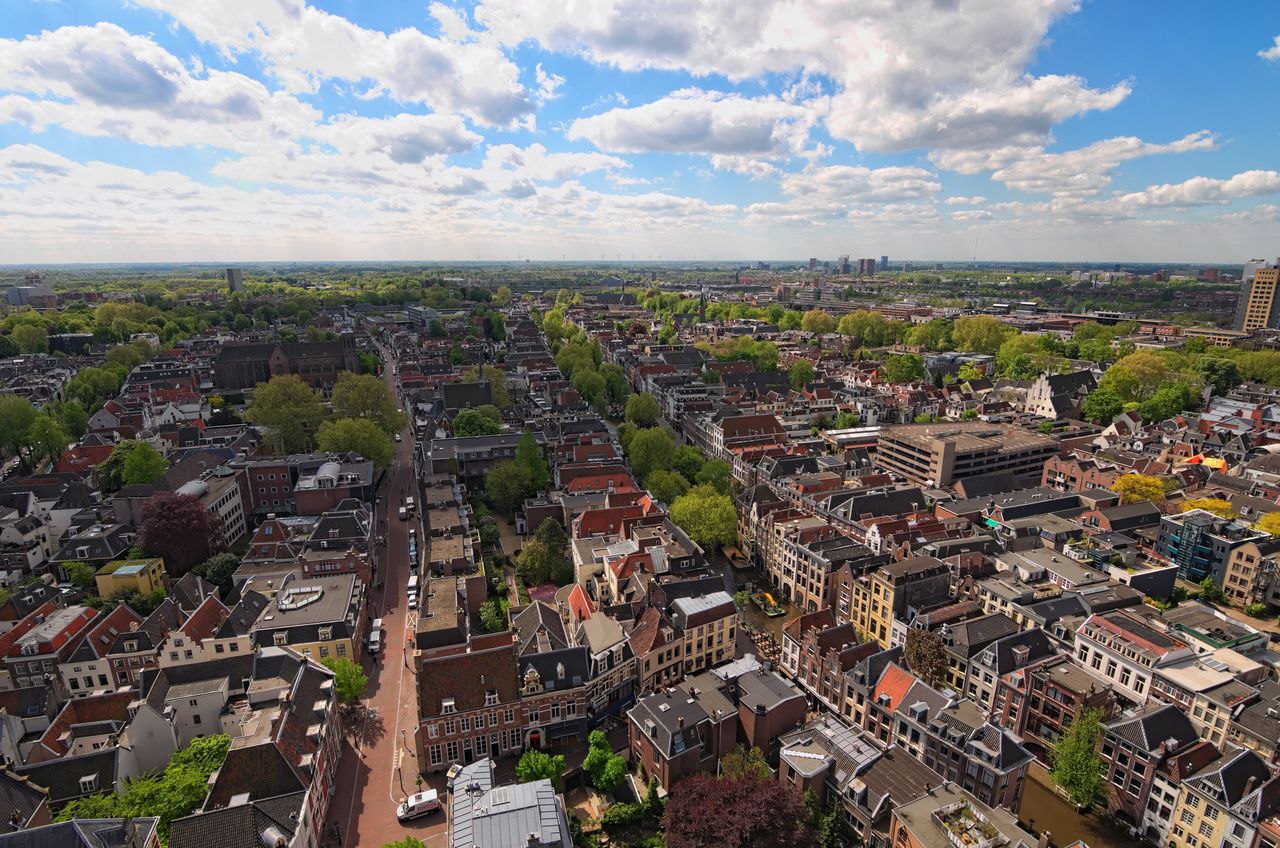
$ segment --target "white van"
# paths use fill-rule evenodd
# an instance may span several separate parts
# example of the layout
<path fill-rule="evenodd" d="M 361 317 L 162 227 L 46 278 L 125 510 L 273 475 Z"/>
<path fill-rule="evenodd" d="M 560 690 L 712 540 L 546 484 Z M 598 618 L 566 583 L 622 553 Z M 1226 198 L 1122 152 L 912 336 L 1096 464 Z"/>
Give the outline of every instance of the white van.
<path fill-rule="evenodd" d="M 415 594 L 417 593 L 419 584 L 418 575 L 415 573 L 410 575 L 407 586 L 408 592 Z"/>
<path fill-rule="evenodd" d="M 397 808 L 397 821 L 408 821 L 431 813 L 441 809 L 437 790 L 432 789 L 409 796 Z"/>
<path fill-rule="evenodd" d="M 367 649 L 370 654 L 377 654 L 382 650 L 383 644 L 383 621 L 381 618 L 373 619 L 367 638 Z"/>

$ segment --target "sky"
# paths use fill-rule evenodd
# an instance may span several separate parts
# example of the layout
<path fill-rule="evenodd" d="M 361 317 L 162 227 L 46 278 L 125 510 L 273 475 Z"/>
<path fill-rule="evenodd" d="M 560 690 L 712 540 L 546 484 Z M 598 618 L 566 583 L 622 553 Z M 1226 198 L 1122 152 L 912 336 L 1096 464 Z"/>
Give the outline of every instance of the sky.
<path fill-rule="evenodd" d="M 5 0 L 0 22 L 0 263 L 370 260 L 762 260 L 856 258 L 1235 263 L 1280 252 L 1280 3 L 1243 0 L 1219 8 L 1185 0 L 486 0 L 454 4 L 388 0 Z"/>

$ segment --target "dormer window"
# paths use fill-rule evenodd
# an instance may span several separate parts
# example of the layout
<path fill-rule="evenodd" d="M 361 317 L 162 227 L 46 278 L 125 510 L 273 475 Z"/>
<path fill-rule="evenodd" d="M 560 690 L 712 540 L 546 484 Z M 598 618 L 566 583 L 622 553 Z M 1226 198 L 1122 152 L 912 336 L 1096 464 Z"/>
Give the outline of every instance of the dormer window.
<path fill-rule="evenodd" d="M 318 637 L 320 641 L 328 641 L 332 639 L 332 627 L 320 627 L 318 633 Z"/>
<path fill-rule="evenodd" d="M 90 775 L 82 776 L 79 780 L 80 791 L 85 794 L 89 794 L 97 791 L 98 785 L 98 774 L 92 774 Z"/>
<path fill-rule="evenodd" d="M 441 713 L 444 715 L 448 715 L 456 713 L 455 702 L 453 698 L 442 699 Z M 496 703 L 496 694 L 495 697 L 494 703 Z"/>
<path fill-rule="evenodd" d="M 493 692 L 487 692 L 485 696 L 485 706 L 496 706 L 499 702 L 499 694 L 494 690 Z M 449 704 L 452 704 L 451 700 Z"/>
<path fill-rule="evenodd" d="M 282 631 L 283 632 L 277 632 L 273 634 L 273 642 L 275 646 L 283 647 L 288 645 L 287 633 Z"/>

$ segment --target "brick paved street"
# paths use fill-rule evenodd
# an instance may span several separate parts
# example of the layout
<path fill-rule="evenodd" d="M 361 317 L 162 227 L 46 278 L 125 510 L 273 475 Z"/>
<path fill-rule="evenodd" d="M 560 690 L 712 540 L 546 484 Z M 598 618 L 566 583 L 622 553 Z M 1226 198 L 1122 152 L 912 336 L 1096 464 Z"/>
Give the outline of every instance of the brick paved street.
<path fill-rule="evenodd" d="M 394 465 L 388 472 L 375 515 L 386 541 L 378 557 L 379 567 L 369 614 L 383 619 L 386 645 L 378 662 L 366 656 L 363 663 L 369 678 L 366 701 L 369 718 L 358 731 L 349 733 L 329 821 L 338 824 L 345 846 L 381 846 L 411 833 L 432 848 L 445 844 L 447 833 L 444 813 L 401 824 L 395 818 L 396 805 L 407 795 L 417 791 L 418 770 L 412 737 L 416 727 L 416 679 L 407 655 L 417 614 L 406 606 L 406 586 L 409 574 L 408 530 L 415 526 L 420 540 L 426 539 L 417 516 L 409 521 L 399 521 L 396 513 L 404 496 L 414 484 L 413 439 L 410 429 L 396 446 Z M 422 785 L 444 791 L 443 777 L 438 775 Z M 389 367 L 385 379 L 394 387 Z"/>

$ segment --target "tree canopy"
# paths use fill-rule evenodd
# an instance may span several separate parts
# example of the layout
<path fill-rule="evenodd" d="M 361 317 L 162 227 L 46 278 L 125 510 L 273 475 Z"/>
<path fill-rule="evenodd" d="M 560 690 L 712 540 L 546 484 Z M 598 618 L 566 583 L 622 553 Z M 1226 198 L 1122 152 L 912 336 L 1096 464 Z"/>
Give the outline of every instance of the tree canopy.
<path fill-rule="evenodd" d="M 1072 802 L 1081 807 L 1090 807 L 1102 801 L 1105 795 L 1105 764 L 1097 750 L 1097 741 L 1101 733 L 1101 712 L 1093 708 L 1084 708 L 1071 723 L 1050 751 L 1051 775 L 1055 782 L 1066 791 Z"/>
<path fill-rule="evenodd" d="M 675 457 L 675 446 L 670 435 L 662 428 L 650 428 L 639 431 L 631 437 L 628 450 L 628 457 L 633 470 L 638 477 L 645 479 L 653 470 L 663 470 L 671 468 Z"/>
<path fill-rule="evenodd" d="M 316 444 L 320 451 L 338 453 L 352 452 L 372 461 L 378 469 L 388 468 L 394 457 L 394 442 L 372 419 L 356 418 L 342 418 L 335 421 L 326 421 L 321 424 L 316 434 Z"/>
<path fill-rule="evenodd" d="M 519 783 L 527 783 L 545 779 L 550 780 L 558 793 L 563 791 L 563 779 L 565 767 L 565 757 L 562 753 L 554 755 L 535 750 L 527 750 L 521 756 L 516 765 L 516 778 Z"/>
<path fill-rule="evenodd" d="M 406 416 L 398 410 L 396 401 L 387 384 L 380 378 L 371 374 L 357 375 L 345 371 L 340 373 L 333 387 L 330 401 L 334 416 L 338 419 L 360 419 L 370 421 L 389 436 L 404 429 L 406 422 Z"/>
<path fill-rule="evenodd" d="M 325 415 L 320 396 L 297 375 L 287 374 L 276 376 L 254 388 L 251 402 L 245 413 L 245 420 L 266 427 L 268 443 L 277 454 L 304 453 L 313 447 L 316 432 Z"/>
<path fill-rule="evenodd" d="M 1165 499 L 1165 489 L 1163 481 L 1158 477 L 1151 475 L 1144 475 L 1136 473 L 1131 473 L 1120 476 L 1111 489 L 1120 495 L 1122 505 L 1148 501 L 1161 505 Z"/>
<path fill-rule="evenodd" d="M 138 543 L 147 555 L 163 557 L 167 573 L 174 578 L 182 577 L 197 564 L 207 559 L 223 547 L 221 522 L 216 515 L 206 509 L 200 499 L 194 496 L 170 491 L 160 491 L 150 496 L 138 509 L 136 517 L 139 530 Z"/>
<path fill-rule="evenodd" d="M 701 546 L 708 549 L 734 543 L 737 539 L 737 515 L 732 499 L 709 484 L 699 484 L 674 501 L 669 510 L 670 519 L 688 534 L 690 538 Z"/>
<path fill-rule="evenodd" d="M 643 394 L 633 394 L 627 400 L 625 408 L 625 420 L 635 426 L 645 428 L 653 427 L 656 423 L 659 415 L 659 406 L 657 402 L 651 395 Z"/>
<path fill-rule="evenodd" d="M 323 664 L 333 672 L 335 676 L 334 683 L 339 702 L 344 705 L 353 704 L 363 696 L 367 688 L 368 678 L 361 666 L 348 657 L 327 657 L 322 660 Z"/>

